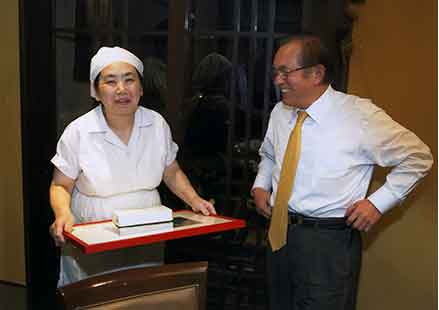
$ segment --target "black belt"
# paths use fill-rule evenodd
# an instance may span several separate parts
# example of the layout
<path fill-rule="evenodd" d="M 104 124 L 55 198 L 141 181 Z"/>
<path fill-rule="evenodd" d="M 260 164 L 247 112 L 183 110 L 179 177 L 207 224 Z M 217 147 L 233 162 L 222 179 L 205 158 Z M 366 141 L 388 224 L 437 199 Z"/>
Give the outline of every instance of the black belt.
<path fill-rule="evenodd" d="M 333 229 L 345 229 L 350 227 L 346 223 L 346 218 L 330 218 L 310 217 L 295 213 L 289 213 L 289 218 L 288 223 L 292 225 L 297 225 L 312 226 L 316 228 Z"/>

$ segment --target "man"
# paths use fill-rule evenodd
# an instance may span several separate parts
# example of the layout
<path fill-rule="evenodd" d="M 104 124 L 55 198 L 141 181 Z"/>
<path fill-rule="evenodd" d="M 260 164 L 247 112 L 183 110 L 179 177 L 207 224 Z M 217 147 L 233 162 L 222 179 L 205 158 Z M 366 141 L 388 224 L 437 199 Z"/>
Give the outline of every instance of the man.
<path fill-rule="evenodd" d="M 327 51 L 318 37 L 310 35 L 297 35 L 280 47 L 274 58 L 273 71 L 274 83 L 281 89 L 282 101 L 275 106 L 271 114 L 265 138 L 260 149 L 261 160 L 252 192 L 258 212 L 271 220 L 269 231 L 269 243 L 267 261 L 271 309 L 332 310 L 354 309 L 361 261 L 361 240 L 360 231 L 369 231 L 385 212 L 402 201 L 432 166 L 432 156 L 428 147 L 415 135 L 394 121 L 381 109 L 368 100 L 335 91 L 330 85 L 332 70 Z M 375 164 L 393 168 L 387 176 L 385 184 L 372 194 L 366 197 Z"/>

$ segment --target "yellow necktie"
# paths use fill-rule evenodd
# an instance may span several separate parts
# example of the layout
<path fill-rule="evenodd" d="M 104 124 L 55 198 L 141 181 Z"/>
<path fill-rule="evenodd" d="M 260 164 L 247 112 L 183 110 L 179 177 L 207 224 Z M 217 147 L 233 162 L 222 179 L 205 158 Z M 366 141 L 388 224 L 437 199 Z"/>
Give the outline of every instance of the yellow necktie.
<path fill-rule="evenodd" d="M 276 198 L 272 214 L 268 237 L 272 248 L 273 252 L 278 250 L 286 244 L 288 221 L 288 203 L 290 199 L 298 162 L 299 161 L 301 144 L 301 127 L 308 114 L 303 111 L 299 111 L 297 120 L 294 128 L 290 135 L 286 151 L 284 156 Z"/>

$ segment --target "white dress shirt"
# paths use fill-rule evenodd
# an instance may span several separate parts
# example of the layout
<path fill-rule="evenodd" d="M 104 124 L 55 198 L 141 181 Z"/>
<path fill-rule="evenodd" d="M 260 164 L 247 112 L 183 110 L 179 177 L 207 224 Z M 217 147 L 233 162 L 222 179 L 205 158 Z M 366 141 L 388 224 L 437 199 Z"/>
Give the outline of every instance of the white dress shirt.
<path fill-rule="evenodd" d="M 309 116 L 302 125 L 302 148 L 291 196 L 289 202 L 289 210 L 308 216 L 321 217 L 343 217 L 347 208 L 357 201 L 365 198 L 372 176 L 374 165 L 393 168 L 386 178 L 385 184 L 367 198 L 382 214 L 402 201 L 431 167 L 433 162 L 430 150 L 417 136 L 393 120 L 381 109 L 368 100 L 336 91 L 330 85 L 325 93 L 306 110 Z M 273 108 L 265 137 L 260 149 L 261 160 L 253 188 L 259 187 L 272 192 L 270 203 L 273 207 L 277 190 L 284 154 L 290 133 L 295 125 L 297 117 L 297 109 L 287 107 L 281 101 Z"/>

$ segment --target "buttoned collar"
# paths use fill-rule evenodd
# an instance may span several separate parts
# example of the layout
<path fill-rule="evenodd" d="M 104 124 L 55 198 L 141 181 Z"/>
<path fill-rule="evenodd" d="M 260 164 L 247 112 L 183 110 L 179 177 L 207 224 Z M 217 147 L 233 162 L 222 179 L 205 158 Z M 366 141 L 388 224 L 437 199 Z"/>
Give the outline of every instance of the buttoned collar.
<path fill-rule="evenodd" d="M 309 116 L 311 118 L 319 124 L 323 122 L 325 118 L 326 115 L 331 108 L 331 104 L 329 104 L 333 101 L 331 99 L 335 94 L 335 90 L 329 85 L 325 92 L 305 110 Z"/>

